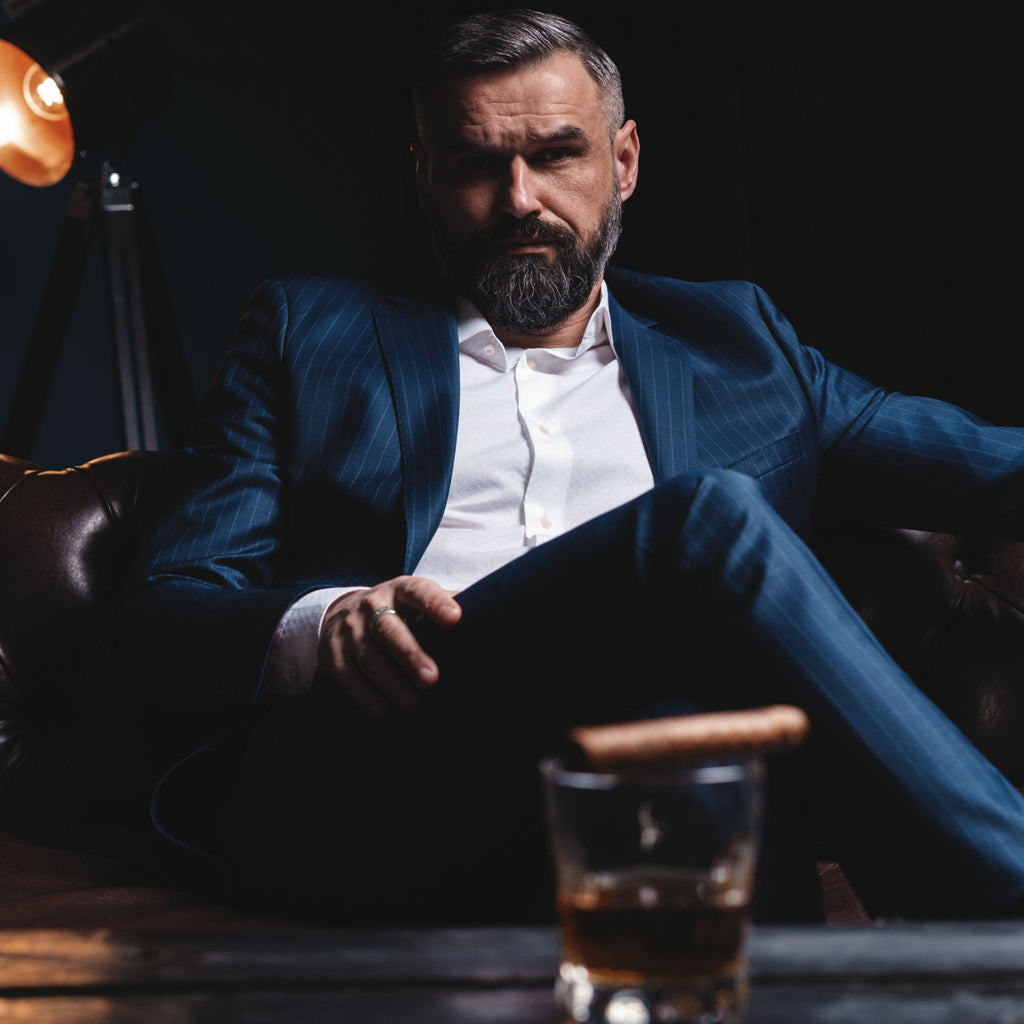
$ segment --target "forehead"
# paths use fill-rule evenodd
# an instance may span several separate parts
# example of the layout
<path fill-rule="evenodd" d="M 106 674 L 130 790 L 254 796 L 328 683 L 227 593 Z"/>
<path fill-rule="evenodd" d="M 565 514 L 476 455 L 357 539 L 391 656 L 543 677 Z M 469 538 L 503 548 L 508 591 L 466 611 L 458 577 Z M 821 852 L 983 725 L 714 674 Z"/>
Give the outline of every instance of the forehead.
<path fill-rule="evenodd" d="M 463 140 L 490 145 L 532 137 L 545 137 L 567 127 L 578 128 L 589 136 L 607 129 L 599 87 L 576 54 L 561 51 L 541 62 L 522 67 L 461 75 L 439 84 L 424 110 L 424 124 L 429 143 L 434 144 Z"/>

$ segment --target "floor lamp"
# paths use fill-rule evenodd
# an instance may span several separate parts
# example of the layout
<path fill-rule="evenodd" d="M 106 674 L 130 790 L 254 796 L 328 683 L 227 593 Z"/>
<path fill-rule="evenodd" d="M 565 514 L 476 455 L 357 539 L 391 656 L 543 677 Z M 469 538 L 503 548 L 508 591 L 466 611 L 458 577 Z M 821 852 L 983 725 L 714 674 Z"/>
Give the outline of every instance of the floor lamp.
<path fill-rule="evenodd" d="M 4 452 L 28 457 L 34 445 L 93 236 L 102 236 L 112 341 L 124 448 L 139 450 L 181 446 L 192 415 L 192 394 L 151 227 L 138 183 L 123 177 L 118 168 L 106 161 L 98 175 L 74 187 L 26 358 L 0 446 Z M 113 138 L 126 139 L 138 115 L 164 98 L 169 82 L 169 66 L 153 31 L 135 15 L 134 5 L 122 0 L 83 5 L 80 0 L 49 0 L 35 7 L 0 38 L 0 169 L 25 184 L 44 187 L 62 180 L 91 147 Z"/>

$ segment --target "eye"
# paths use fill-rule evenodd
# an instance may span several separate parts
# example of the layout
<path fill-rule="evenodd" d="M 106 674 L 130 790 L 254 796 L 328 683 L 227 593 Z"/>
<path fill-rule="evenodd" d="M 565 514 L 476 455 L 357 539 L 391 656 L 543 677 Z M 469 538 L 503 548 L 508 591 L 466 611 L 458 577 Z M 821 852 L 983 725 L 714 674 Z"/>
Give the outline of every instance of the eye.
<path fill-rule="evenodd" d="M 555 163 L 569 160 L 579 155 L 577 150 L 566 147 L 552 147 L 543 150 L 538 153 L 536 159 L 541 163 Z"/>

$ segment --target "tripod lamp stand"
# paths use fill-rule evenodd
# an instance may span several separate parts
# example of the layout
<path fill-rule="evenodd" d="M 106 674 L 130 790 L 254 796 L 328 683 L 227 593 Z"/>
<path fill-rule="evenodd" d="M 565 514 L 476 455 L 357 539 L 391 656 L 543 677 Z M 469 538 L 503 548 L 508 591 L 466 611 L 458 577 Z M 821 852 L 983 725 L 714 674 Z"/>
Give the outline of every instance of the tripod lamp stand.
<path fill-rule="evenodd" d="M 102 238 L 123 447 L 134 450 L 181 446 L 192 412 L 191 392 L 152 231 L 137 182 L 125 178 L 114 164 L 105 161 L 98 175 L 75 185 L 0 448 L 27 458 L 32 451 L 82 276 L 92 237 L 98 233 Z M 0 40 L 0 170 L 28 186 L 48 186 L 65 179 L 78 158 L 109 139 L 126 140 L 138 116 L 163 99 L 169 86 L 169 65 L 154 33 L 135 14 L 133 5 L 123 0 L 86 4 L 79 0 L 43 0 L 14 22 Z"/>

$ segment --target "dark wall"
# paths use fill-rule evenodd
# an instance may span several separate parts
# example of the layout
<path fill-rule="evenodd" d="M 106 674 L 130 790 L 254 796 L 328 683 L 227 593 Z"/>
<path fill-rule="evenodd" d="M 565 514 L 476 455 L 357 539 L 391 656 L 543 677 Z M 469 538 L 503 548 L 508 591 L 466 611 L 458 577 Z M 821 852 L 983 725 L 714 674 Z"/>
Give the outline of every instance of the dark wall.
<path fill-rule="evenodd" d="M 830 357 L 887 386 L 940 393 L 995 419 L 1020 420 L 1011 366 L 1019 332 L 1012 309 L 1021 269 L 1016 247 L 1021 225 L 1021 91 L 1011 58 L 1022 37 L 1019 5 L 1009 0 L 979 0 L 966 12 L 943 0 L 705 0 L 655 4 L 580 3 L 555 7 L 579 17 L 624 65 L 627 106 L 639 117 L 643 157 L 639 191 L 627 207 L 621 262 L 693 277 L 747 276 L 770 288 L 804 335 Z M 403 75 L 434 21 L 462 4 L 369 3 L 342 15 L 321 0 L 218 0 L 145 0 L 144 8 L 164 35 L 175 68 L 172 98 L 142 124 L 121 168 L 142 183 L 159 243 L 176 321 L 196 391 L 211 377 L 253 286 L 268 275 L 312 271 L 347 273 L 399 268 L 418 250 L 408 239 Z M 120 447 L 99 244 L 94 245 L 35 451 L 16 453 L 56 467 Z M 35 190 L 3 177 L 0 187 L 0 421 L 10 405 L 74 180 Z"/>

